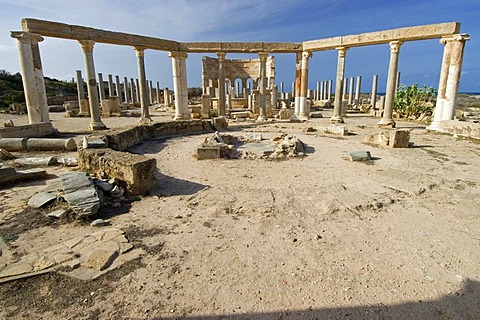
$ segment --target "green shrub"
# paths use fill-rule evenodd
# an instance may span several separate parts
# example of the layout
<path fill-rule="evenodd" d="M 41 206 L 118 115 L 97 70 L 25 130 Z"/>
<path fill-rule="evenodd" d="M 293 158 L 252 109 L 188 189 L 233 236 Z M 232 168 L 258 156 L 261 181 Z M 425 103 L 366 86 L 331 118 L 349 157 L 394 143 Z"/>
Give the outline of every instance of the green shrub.
<path fill-rule="evenodd" d="M 423 117 L 432 115 L 435 106 L 436 96 L 436 92 L 435 88 L 426 86 L 418 87 L 418 84 L 414 84 L 408 87 L 402 84 L 396 94 L 394 104 L 397 116 L 401 118 L 418 119 Z"/>

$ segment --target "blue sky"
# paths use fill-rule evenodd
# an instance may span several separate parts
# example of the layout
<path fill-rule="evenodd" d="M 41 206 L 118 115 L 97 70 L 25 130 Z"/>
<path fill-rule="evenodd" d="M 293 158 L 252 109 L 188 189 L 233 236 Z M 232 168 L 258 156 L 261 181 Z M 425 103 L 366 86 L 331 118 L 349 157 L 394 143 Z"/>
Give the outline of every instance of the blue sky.
<path fill-rule="evenodd" d="M 19 65 L 15 39 L 10 38 L 10 31 L 21 29 L 20 22 L 23 17 L 36 18 L 181 41 L 254 41 L 295 42 L 417 25 L 456 21 L 463 23 L 460 31 L 472 35 L 466 46 L 460 90 L 464 92 L 480 92 L 480 0 L 444 0 L 430 1 L 414 0 L 249 0 L 236 1 L 226 0 L 82 0 L 0 0 L 0 68 L 13 73 L 19 71 Z M 437 87 L 443 47 L 437 40 L 404 43 L 400 52 L 401 83 L 409 84 L 416 83 Z M 84 70 L 82 50 L 76 41 L 48 38 L 40 45 L 43 67 L 45 76 L 68 80 L 74 77 L 76 69 Z M 389 57 L 388 44 L 350 49 L 347 54 L 345 73 L 347 77 L 363 75 L 362 92 L 370 92 L 372 74 L 379 74 L 379 90 L 384 91 Z M 137 77 L 136 60 L 134 52 L 130 47 L 96 44 L 94 51 L 96 72 L 131 77 Z M 161 87 L 172 87 L 171 62 L 166 52 L 146 50 L 146 70 L 148 79 L 160 82 Z M 315 52 L 310 61 L 309 88 L 314 89 L 316 81 L 334 79 L 336 67 L 336 51 Z M 290 88 L 294 75 L 294 54 L 276 54 L 276 82 L 285 81 L 286 88 Z M 187 62 L 188 86 L 201 86 L 201 57 L 205 54 L 190 54 Z M 227 58 L 254 58 L 256 55 L 238 55 L 228 54 Z"/>

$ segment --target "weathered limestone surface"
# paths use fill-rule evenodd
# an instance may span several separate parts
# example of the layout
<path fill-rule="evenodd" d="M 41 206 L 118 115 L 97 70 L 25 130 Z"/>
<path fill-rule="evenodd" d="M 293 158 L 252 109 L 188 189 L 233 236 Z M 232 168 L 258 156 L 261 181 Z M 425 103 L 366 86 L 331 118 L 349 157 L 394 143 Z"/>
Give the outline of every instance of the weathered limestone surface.
<path fill-rule="evenodd" d="M 46 171 L 41 169 L 31 169 L 27 170 L 17 171 L 13 168 L 8 167 L 6 168 L 0 168 L 0 184 L 2 187 L 7 185 L 13 183 L 30 180 L 41 179 L 46 176 Z"/>
<path fill-rule="evenodd" d="M 0 141 L 0 147 L 8 151 L 36 150 L 50 151 L 61 150 L 75 151 L 77 147 L 74 139 L 58 139 L 36 138 L 2 138 Z"/>
<path fill-rule="evenodd" d="M 19 138 L 38 137 L 42 137 L 50 135 L 56 133 L 56 131 L 50 122 L 46 122 L 42 123 L 37 123 L 25 125 L 19 125 L 17 126 L 0 128 L 0 138 Z"/>
<path fill-rule="evenodd" d="M 454 134 L 460 136 L 467 137 L 475 139 L 480 139 L 480 123 L 475 123 L 463 121 L 450 120 L 446 120 L 438 123 L 438 127 L 437 132 L 443 133 Z"/>
<path fill-rule="evenodd" d="M 124 182 L 126 190 L 133 194 L 144 194 L 155 184 L 156 180 L 154 176 L 154 171 L 156 167 L 156 160 L 139 155 L 107 149 L 79 149 L 78 156 L 80 170 L 82 170 L 98 176 L 106 176 L 109 178 L 116 178 Z"/>
<path fill-rule="evenodd" d="M 398 148 L 409 148 L 410 132 L 412 130 L 406 129 L 394 129 L 388 130 L 388 129 L 377 134 L 369 136 L 365 139 L 366 142 L 385 147 Z"/>
<path fill-rule="evenodd" d="M 85 172 L 75 172 L 61 175 L 61 184 L 65 194 L 63 196 L 68 203 L 71 209 L 80 217 L 87 217 L 96 214 L 100 206 L 100 199 L 93 183 Z"/>

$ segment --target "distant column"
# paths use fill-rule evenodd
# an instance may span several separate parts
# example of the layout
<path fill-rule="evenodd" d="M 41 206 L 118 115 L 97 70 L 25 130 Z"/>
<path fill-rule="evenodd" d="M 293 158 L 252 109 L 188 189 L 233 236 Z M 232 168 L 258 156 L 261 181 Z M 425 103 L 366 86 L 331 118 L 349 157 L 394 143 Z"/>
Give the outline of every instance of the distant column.
<path fill-rule="evenodd" d="M 342 123 L 344 122 L 343 118 L 341 114 L 342 105 L 342 101 L 343 91 L 342 93 L 343 86 L 345 65 L 345 61 L 346 53 L 348 49 L 347 47 L 339 47 L 335 49 L 338 51 L 337 71 L 336 78 L 335 96 L 334 107 L 334 114 L 330 120 L 332 122 Z"/>
<path fill-rule="evenodd" d="M 273 109 L 277 109 L 278 99 L 278 88 L 276 84 L 275 83 L 272 87 L 271 96 L 271 101 L 272 107 Z"/>
<path fill-rule="evenodd" d="M 226 116 L 226 103 L 225 82 L 225 68 L 224 66 L 226 53 L 224 52 L 219 52 L 217 53 L 218 61 L 218 86 L 219 90 L 218 101 L 218 108 L 219 116 Z"/>
<path fill-rule="evenodd" d="M 98 73 L 98 84 L 99 96 L 100 102 L 106 99 L 105 93 L 104 86 L 103 76 L 102 73 Z"/>
<path fill-rule="evenodd" d="M 108 83 L 109 97 L 111 97 L 115 96 L 113 80 L 113 78 L 112 74 L 109 74 L 108 77 Z"/>
<path fill-rule="evenodd" d="M 282 82 L 284 81 L 280 82 L 280 93 L 284 93 L 284 82 Z"/>
<path fill-rule="evenodd" d="M 309 59 L 312 55 L 312 53 L 307 51 L 302 52 L 301 73 L 301 79 L 300 98 L 299 102 L 300 104 L 298 117 L 302 120 L 307 120 L 309 116 L 309 112 L 307 104 L 308 90 L 308 67 Z"/>
<path fill-rule="evenodd" d="M 300 98 L 301 78 L 301 67 L 302 53 L 297 51 L 296 56 L 296 67 L 295 74 L 294 91 L 294 103 L 294 114 L 293 114 L 291 119 L 296 120 L 298 115 L 299 115 Z"/>
<path fill-rule="evenodd" d="M 343 94 L 342 98 L 343 100 L 347 100 L 348 88 L 348 82 L 349 84 L 348 78 L 344 78 L 343 87 Z"/>
<path fill-rule="evenodd" d="M 128 103 L 130 102 L 128 94 L 129 90 L 128 85 L 128 81 L 127 77 L 125 77 L 123 78 L 124 94 L 124 100 L 127 104 Z"/>
<path fill-rule="evenodd" d="M 355 78 L 353 77 L 350 78 L 349 89 L 348 104 L 351 105 L 353 104 L 354 92 L 354 86 Z"/>
<path fill-rule="evenodd" d="M 332 89 L 332 80 L 328 80 L 327 98 L 330 102 L 331 101 Z"/>
<path fill-rule="evenodd" d="M 106 129 L 105 125 L 102 121 L 100 115 L 100 109 L 98 93 L 97 88 L 97 82 L 95 78 L 95 72 L 93 54 L 93 49 L 95 42 L 91 40 L 78 40 L 81 45 L 84 53 L 85 69 L 86 69 L 87 87 L 88 93 L 91 119 L 89 127 L 92 130 L 97 130 Z"/>
<path fill-rule="evenodd" d="M 190 119 L 190 113 L 188 107 L 188 101 L 186 60 L 188 56 L 185 52 L 170 52 L 169 55 L 172 59 L 173 79 L 174 84 L 175 104 L 175 120 L 186 120 Z"/>
<path fill-rule="evenodd" d="M 361 105 L 360 104 L 361 85 L 361 81 L 362 77 L 361 76 L 357 76 L 356 82 L 355 99 L 354 104 L 357 106 Z"/>
<path fill-rule="evenodd" d="M 136 100 L 137 102 L 141 102 L 141 98 L 140 87 L 139 79 L 137 78 L 135 78 L 135 84 Z"/>
<path fill-rule="evenodd" d="M 140 92 L 141 116 L 139 120 L 140 123 L 148 123 L 153 122 L 149 114 L 148 99 L 148 93 L 146 76 L 144 59 L 145 49 L 144 47 L 138 47 L 138 46 L 133 48 L 137 57 L 138 77 L 140 78 L 136 81 L 139 81 L 140 88 L 139 92 Z"/>
<path fill-rule="evenodd" d="M 322 99 L 321 95 L 321 91 L 322 87 L 321 86 L 320 81 L 317 81 L 316 84 L 316 91 L 315 100 L 320 100 Z"/>
<path fill-rule="evenodd" d="M 156 83 L 156 104 L 160 105 L 160 88 L 158 80 Z"/>
<path fill-rule="evenodd" d="M 267 85 L 266 70 L 266 63 L 268 55 L 268 52 L 259 52 L 258 54 L 260 62 L 260 77 L 259 108 L 259 115 L 256 121 L 259 122 L 265 121 L 267 119 L 266 106 L 266 89 Z"/>
<path fill-rule="evenodd" d="M 10 36 L 18 40 L 18 47 L 19 59 L 21 71 L 28 116 L 29 124 L 44 122 L 49 122 L 48 106 L 46 97 L 46 93 L 40 54 L 38 43 L 44 40 L 40 35 L 26 32 L 12 32 Z"/>
<path fill-rule="evenodd" d="M 448 72 L 448 78 L 446 83 L 445 94 L 445 99 L 443 104 L 442 117 L 442 121 L 449 120 L 453 120 L 455 115 L 455 110 L 460 79 L 462 66 L 464 49 L 466 41 L 470 39 L 469 35 L 464 34 L 462 35 L 456 35 L 451 39 L 447 40 L 452 42 L 450 58 Z"/>
<path fill-rule="evenodd" d="M 371 101 L 372 109 L 375 109 L 376 105 L 377 94 L 378 76 L 379 75 L 373 75 L 372 88 L 371 97 Z"/>
<path fill-rule="evenodd" d="M 153 83 L 151 79 L 149 82 L 149 93 L 150 93 L 149 98 L 149 102 L 152 106 L 153 102 L 153 94 L 154 96 Z"/>
<path fill-rule="evenodd" d="M 118 98 L 120 103 L 124 102 L 123 101 L 123 97 L 121 91 L 120 77 L 117 75 L 115 76 L 116 88 L 116 95 Z"/>
<path fill-rule="evenodd" d="M 131 101 L 132 103 L 136 103 L 138 100 L 136 99 L 136 95 L 135 82 L 133 78 L 130 78 L 130 91 Z"/>
<path fill-rule="evenodd" d="M 79 104 L 81 100 L 85 99 L 84 88 L 83 84 L 83 80 L 81 70 L 76 70 L 76 78 L 77 86 L 78 98 Z"/>
<path fill-rule="evenodd" d="M 170 103 L 171 103 L 170 98 L 169 91 L 167 87 L 165 87 L 163 92 L 164 100 L 164 105 L 165 107 L 169 107 Z"/>
<path fill-rule="evenodd" d="M 390 41 L 390 58 L 388 75 L 386 91 L 385 103 L 385 107 L 382 118 L 378 124 L 381 127 L 395 127 L 395 122 L 392 117 L 393 113 L 394 100 L 396 89 L 396 82 L 398 65 L 399 55 L 400 48 L 403 42 L 399 41 Z"/>

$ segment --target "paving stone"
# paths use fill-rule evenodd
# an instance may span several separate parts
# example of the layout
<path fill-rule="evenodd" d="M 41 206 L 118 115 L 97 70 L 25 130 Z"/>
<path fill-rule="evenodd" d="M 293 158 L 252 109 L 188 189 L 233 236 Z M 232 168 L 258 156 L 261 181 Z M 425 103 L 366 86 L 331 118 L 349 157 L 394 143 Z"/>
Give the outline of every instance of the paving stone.
<path fill-rule="evenodd" d="M 100 271 L 107 269 L 113 262 L 118 256 L 118 252 L 114 251 L 94 250 L 87 255 L 84 262 L 81 265 L 84 267 Z"/>
<path fill-rule="evenodd" d="M 28 206 L 29 206 L 33 208 L 41 208 L 46 206 L 52 203 L 57 199 L 56 194 L 51 193 L 47 192 L 40 192 L 31 197 L 29 201 L 28 202 Z"/>
<path fill-rule="evenodd" d="M 47 214 L 48 217 L 59 218 L 60 218 L 65 215 L 65 214 L 68 210 L 63 209 L 60 209 L 53 211 Z"/>
<path fill-rule="evenodd" d="M 66 261 L 70 261 L 68 260 L 74 259 L 74 254 L 70 252 L 71 253 L 58 253 L 53 255 L 53 258 L 57 264 L 60 264 L 65 262 Z"/>
<path fill-rule="evenodd" d="M 46 269 L 55 265 L 56 263 L 54 260 L 46 256 L 43 256 L 35 262 L 33 264 L 33 270 L 36 271 Z"/>
<path fill-rule="evenodd" d="M 346 157 L 351 161 L 367 161 L 372 159 L 371 155 L 369 151 L 353 151 L 355 152 L 351 152 L 347 153 Z"/>
<path fill-rule="evenodd" d="M 33 268 L 31 264 L 24 262 L 20 261 L 9 265 L 4 268 L 0 273 L 0 278 L 8 277 L 22 274 L 29 273 L 33 271 Z"/>

